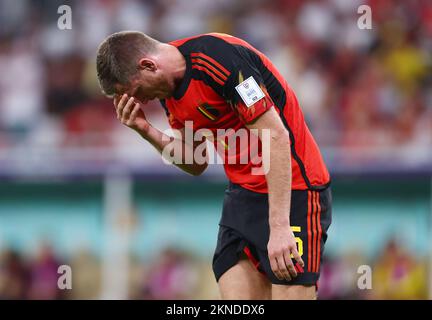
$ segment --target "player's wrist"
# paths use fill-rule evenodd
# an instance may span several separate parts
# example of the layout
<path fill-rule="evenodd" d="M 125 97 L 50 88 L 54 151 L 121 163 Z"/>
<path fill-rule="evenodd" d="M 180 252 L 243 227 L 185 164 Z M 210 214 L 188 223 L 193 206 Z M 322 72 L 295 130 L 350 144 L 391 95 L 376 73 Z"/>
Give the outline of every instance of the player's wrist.
<path fill-rule="evenodd" d="M 269 219 L 269 225 L 271 229 L 274 229 L 285 228 L 290 226 L 290 221 L 289 217 L 285 216 L 271 216 Z"/>
<path fill-rule="evenodd" d="M 148 122 L 147 124 L 139 125 L 132 129 L 134 130 L 141 136 L 145 139 L 148 140 L 150 137 L 151 128 L 152 128 L 150 124 Z"/>

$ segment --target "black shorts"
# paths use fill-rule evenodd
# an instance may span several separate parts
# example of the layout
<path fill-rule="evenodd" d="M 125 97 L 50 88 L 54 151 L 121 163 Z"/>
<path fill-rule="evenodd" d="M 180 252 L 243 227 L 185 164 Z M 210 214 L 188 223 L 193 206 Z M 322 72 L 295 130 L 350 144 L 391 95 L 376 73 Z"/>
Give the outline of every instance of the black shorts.
<path fill-rule="evenodd" d="M 299 275 L 290 281 L 277 279 L 271 269 L 267 249 L 269 237 L 269 216 L 268 195 L 251 191 L 231 183 L 225 193 L 222 216 L 219 225 L 219 231 L 217 245 L 213 259 L 213 270 L 217 281 L 229 269 L 237 263 L 242 253 L 246 254 L 255 267 L 274 284 L 301 285 L 317 285 L 320 273 L 321 260 L 327 236 L 327 231 L 331 223 L 331 210 L 332 196 L 330 186 L 321 191 L 297 190 L 292 191 L 290 219 L 292 229 L 297 242 L 297 248 L 305 264 L 303 269 L 292 259 Z"/>

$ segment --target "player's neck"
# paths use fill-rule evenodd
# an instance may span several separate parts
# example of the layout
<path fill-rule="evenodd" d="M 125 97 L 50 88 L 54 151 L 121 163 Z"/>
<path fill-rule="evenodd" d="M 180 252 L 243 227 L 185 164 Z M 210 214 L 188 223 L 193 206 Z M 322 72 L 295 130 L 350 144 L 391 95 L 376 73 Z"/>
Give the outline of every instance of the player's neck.
<path fill-rule="evenodd" d="M 165 44 L 162 49 L 162 53 L 164 56 L 163 61 L 166 61 L 166 66 L 169 71 L 168 71 L 171 76 L 173 80 L 176 84 L 181 82 L 184 77 L 186 70 L 186 61 L 184 57 L 181 53 L 176 47 L 171 45 Z"/>

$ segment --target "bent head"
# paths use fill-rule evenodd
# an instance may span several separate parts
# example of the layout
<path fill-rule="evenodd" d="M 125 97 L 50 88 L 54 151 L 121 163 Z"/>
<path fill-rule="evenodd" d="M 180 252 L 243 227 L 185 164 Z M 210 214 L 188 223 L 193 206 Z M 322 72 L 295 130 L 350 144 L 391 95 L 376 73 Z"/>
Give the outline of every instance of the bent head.
<path fill-rule="evenodd" d="M 114 33 L 104 40 L 99 47 L 96 60 L 97 68 L 97 75 L 102 90 L 104 94 L 110 97 L 126 93 L 128 96 L 132 96 L 144 103 L 155 98 L 162 99 L 172 96 L 175 88 L 174 81 L 171 76 L 168 67 L 163 60 L 162 55 L 162 48 L 164 44 L 142 33 L 133 31 L 126 31 L 124 32 Z"/>

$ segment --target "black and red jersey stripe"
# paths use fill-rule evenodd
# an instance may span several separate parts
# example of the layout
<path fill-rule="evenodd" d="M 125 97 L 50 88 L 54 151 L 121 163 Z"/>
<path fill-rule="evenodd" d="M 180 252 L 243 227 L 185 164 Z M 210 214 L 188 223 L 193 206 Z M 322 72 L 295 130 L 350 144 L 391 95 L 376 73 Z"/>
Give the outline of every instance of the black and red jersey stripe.
<path fill-rule="evenodd" d="M 203 53 L 191 53 L 192 68 L 194 68 L 205 72 L 213 78 L 217 82 L 222 85 L 224 85 L 231 73 L 216 61 Z"/>

